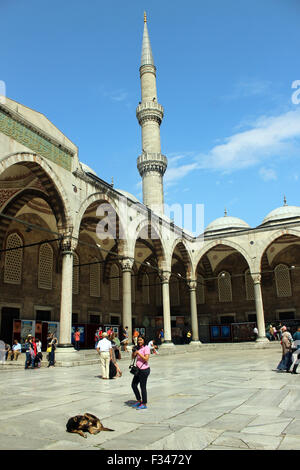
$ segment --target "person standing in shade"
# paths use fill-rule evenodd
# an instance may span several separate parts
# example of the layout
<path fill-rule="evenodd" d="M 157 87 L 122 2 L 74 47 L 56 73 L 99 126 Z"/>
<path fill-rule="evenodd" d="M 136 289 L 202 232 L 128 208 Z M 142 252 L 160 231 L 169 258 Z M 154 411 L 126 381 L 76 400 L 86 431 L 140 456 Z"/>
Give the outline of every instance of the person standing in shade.
<path fill-rule="evenodd" d="M 162 327 L 159 333 L 159 338 L 161 342 L 161 345 L 164 341 L 164 331 Z"/>
<path fill-rule="evenodd" d="M 293 339 L 291 335 L 287 330 L 286 326 L 281 327 L 282 336 L 281 340 L 282 350 L 282 358 L 280 362 L 277 367 L 277 370 L 281 372 L 284 371 L 289 372 L 289 370 L 292 364 L 292 343 Z"/>
<path fill-rule="evenodd" d="M 123 345 L 125 353 L 126 351 L 127 353 L 128 339 L 129 339 L 128 334 L 128 326 L 126 326 L 122 333 L 123 337 L 121 343 Z"/>
<path fill-rule="evenodd" d="M 147 409 L 147 390 L 146 388 L 147 380 L 150 374 L 150 367 L 148 362 L 150 355 L 150 350 L 149 346 L 145 345 L 145 341 L 143 337 L 139 335 L 138 340 L 138 349 L 133 351 L 132 355 L 132 359 L 136 358 L 136 365 L 138 368 L 138 374 L 134 376 L 133 380 L 131 385 L 137 401 L 132 407 L 139 410 L 143 409 Z M 138 389 L 139 383 L 141 390 L 141 395 Z"/>
<path fill-rule="evenodd" d="M 293 360 L 291 373 L 294 374 L 298 373 L 296 371 L 300 361 L 300 325 L 299 327 L 298 325 L 297 330 L 293 335 L 293 341 L 294 339 L 293 347 L 296 348 L 297 348 L 293 353 Z"/>
<path fill-rule="evenodd" d="M 105 380 L 109 379 L 109 368 L 110 362 L 112 359 L 112 347 L 111 343 L 107 338 L 107 333 L 103 331 L 103 339 L 99 341 L 97 347 L 97 351 L 100 355 L 100 361 L 102 369 L 102 379 L 106 379 Z"/>
<path fill-rule="evenodd" d="M 55 363 L 55 353 L 57 341 L 57 339 L 52 332 L 48 335 L 47 342 L 47 350 L 49 354 L 48 358 L 49 362 L 47 367 L 54 367 Z"/>
<path fill-rule="evenodd" d="M 75 347 L 75 348 L 78 352 L 80 348 L 80 332 L 78 328 L 79 327 L 76 327 L 74 335 Z"/>

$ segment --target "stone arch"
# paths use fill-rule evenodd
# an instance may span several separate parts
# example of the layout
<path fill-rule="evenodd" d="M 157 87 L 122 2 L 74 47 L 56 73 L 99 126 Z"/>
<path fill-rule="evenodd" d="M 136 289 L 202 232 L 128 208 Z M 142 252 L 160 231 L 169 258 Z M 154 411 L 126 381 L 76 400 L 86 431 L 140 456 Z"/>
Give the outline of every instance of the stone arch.
<path fill-rule="evenodd" d="M 51 167 L 45 159 L 33 153 L 22 152 L 18 153 L 12 154 L 4 158 L 0 163 L 0 175 L 14 165 L 21 165 L 26 167 L 34 174 L 49 197 L 54 214 L 59 225 L 63 226 L 71 222 L 71 211 L 67 196 L 62 183 L 58 175 Z"/>
<path fill-rule="evenodd" d="M 277 230 L 274 232 L 270 234 L 268 234 L 267 238 L 263 239 L 260 243 L 258 248 L 258 252 L 257 259 L 255 267 L 256 271 L 259 272 L 261 271 L 261 267 L 263 262 L 263 258 L 267 250 L 274 241 L 286 235 L 293 235 L 298 238 L 300 242 L 300 230 L 294 229 L 289 229 L 291 228 L 287 229 L 283 229 Z"/>
<path fill-rule="evenodd" d="M 173 243 L 170 252 L 171 263 L 172 262 L 172 258 L 174 254 L 176 247 L 178 248 L 182 258 L 186 271 L 186 276 L 189 280 L 191 278 L 194 272 L 194 269 L 191 257 L 189 250 L 186 245 L 186 242 L 182 239 L 176 239 Z"/>
<path fill-rule="evenodd" d="M 91 195 L 84 200 L 81 205 L 77 214 L 74 229 L 74 236 L 79 239 L 80 227 L 82 222 L 84 218 L 84 215 L 90 206 L 95 203 L 99 201 L 99 204 L 106 203 L 112 207 L 116 214 L 116 232 L 118 248 L 118 254 L 125 255 L 127 247 L 127 241 L 125 237 L 125 224 L 119 211 L 118 206 L 112 197 L 102 192 L 96 192 Z"/>
<path fill-rule="evenodd" d="M 161 269 L 166 262 L 166 249 L 160 235 L 159 234 L 160 232 L 157 226 L 147 220 L 145 220 L 139 224 L 136 229 L 134 238 L 131 245 L 131 255 L 134 259 L 134 253 L 136 245 L 137 240 L 139 239 L 141 234 L 143 233 L 144 237 L 140 239 L 145 240 L 149 239 L 152 241 L 157 258 L 158 266 Z M 148 238 L 145 238 L 146 233 Z"/>
<path fill-rule="evenodd" d="M 247 252 L 241 245 L 237 243 L 227 239 L 223 241 L 219 239 L 204 245 L 203 249 L 201 249 L 198 253 L 195 258 L 195 266 L 197 271 L 198 264 L 200 263 L 202 257 L 208 253 L 211 249 L 219 245 L 229 246 L 230 247 L 237 251 L 246 261 L 250 269 L 253 268 L 254 263 Z"/>

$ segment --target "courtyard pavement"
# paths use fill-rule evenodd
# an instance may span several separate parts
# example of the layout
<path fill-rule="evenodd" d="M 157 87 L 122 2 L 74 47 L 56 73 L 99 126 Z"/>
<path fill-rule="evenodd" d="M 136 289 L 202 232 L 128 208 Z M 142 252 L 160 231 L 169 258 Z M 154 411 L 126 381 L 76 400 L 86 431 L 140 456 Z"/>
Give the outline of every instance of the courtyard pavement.
<path fill-rule="evenodd" d="M 280 359 L 281 349 L 279 343 L 277 348 L 232 350 L 224 348 L 172 355 L 150 356 L 151 374 L 148 380 L 148 410 L 135 410 L 128 405 L 135 399 L 131 390 L 132 375 L 128 371 L 129 359 L 123 359 L 119 362 L 124 376 L 114 380 L 101 380 L 101 365 L 88 365 L 66 368 L 62 367 L 31 370 L 0 370 L 0 449 L 41 450 L 214 450 L 250 450 L 300 449 L 300 375 L 274 372 Z M 104 426 L 112 428 L 115 432 L 101 432 L 96 435 L 88 434 L 86 439 L 66 432 L 66 424 L 69 417 L 89 412 L 99 417 Z"/>

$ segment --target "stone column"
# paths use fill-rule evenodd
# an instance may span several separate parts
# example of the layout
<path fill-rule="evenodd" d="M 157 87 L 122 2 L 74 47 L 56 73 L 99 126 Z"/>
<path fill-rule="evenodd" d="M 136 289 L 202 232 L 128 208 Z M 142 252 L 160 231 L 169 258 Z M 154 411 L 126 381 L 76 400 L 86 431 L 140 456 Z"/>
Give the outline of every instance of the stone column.
<path fill-rule="evenodd" d="M 162 345 L 163 347 L 168 346 L 174 346 L 171 335 L 171 325 L 170 304 L 169 281 L 171 274 L 169 271 L 164 271 L 160 274 L 162 285 L 163 307 L 163 311 L 164 333 L 164 342 Z"/>
<path fill-rule="evenodd" d="M 257 342 L 268 342 L 268 339 L 266 338 L 265 331 L 265 326 L 264 315 L 262 295 L 261 286 L 261 275 L 259 274 L 254 274 L 256 275 L 252 275 L 254 286 L 255 303 L 256 309 L 257 323 L 258 333 Z"/>
<path fill-rule="evenodd" d="M 188 284 L 190 295 L 190 302 L 191 316 L 192 336 L 192 340 L 190 344 L 201 344 L 200 340 L 199 339 L 198 324 L 197 309 L 197 302 L 196 295 L 197 281 L 195 280 L 190 280 L 189 279 Z"/>
<path fill-rule="evenodd" d="M 60 327 L 59 348 L 73 348 L 71 341 L 72 313 L 72 292 L 73 270 L 73 251 L 70 246 L 64 245 L 62 253 L 62 269 L 61 292 L 60 322 Z"/>
<path fill-rule="evenodd" d="M 133 262 L 132 258 L 125 258 L 120 261 L 122 272 L 123 296 L 123 307 L 122 318 L 123 328 L 128 327 L 128 335 L 129 345 L 132 344 L 132 307 L 131 284 L 131 277 Z"/>

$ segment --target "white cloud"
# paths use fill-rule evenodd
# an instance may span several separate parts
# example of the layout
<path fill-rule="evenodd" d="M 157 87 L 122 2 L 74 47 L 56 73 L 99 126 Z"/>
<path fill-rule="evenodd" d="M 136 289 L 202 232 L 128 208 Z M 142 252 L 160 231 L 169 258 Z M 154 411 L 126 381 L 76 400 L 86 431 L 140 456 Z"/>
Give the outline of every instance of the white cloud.
<path fill-rule="evenodd" d="M 200 154 L 197 158 L 199 168 L 203 168 L 228 172 L 245 168 L 261 163 L 271 157 L 286 157 L 294 154 L 300 150 L 300 108 L 275 117 L 261 117 L 253 124 L 251 129 L 237 133 L 225 139 L 224 143 L 213 147 L 207 154 Z"/>

